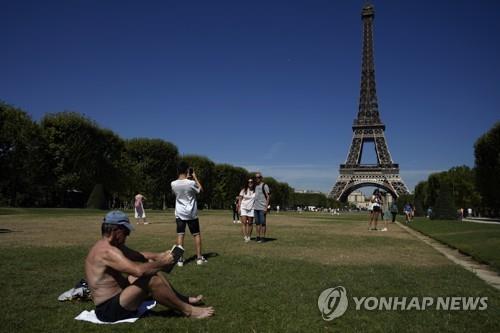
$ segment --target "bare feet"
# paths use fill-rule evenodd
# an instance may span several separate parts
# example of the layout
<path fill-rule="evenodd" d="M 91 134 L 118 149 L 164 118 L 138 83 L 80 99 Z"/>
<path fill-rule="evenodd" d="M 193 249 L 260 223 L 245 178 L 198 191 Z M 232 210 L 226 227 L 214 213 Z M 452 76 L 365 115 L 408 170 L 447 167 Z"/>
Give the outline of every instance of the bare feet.
<path fill-rule="evenodd" d="M 203 300 L 203 295 L 199 295 L 195 297 L 189 297 L 189 304 L 194 305 L 198 304 L 199 303 Z"/>
<path fill-rule="evenodd" d="M 191 312 L 186 314 L 189 317 L 197 319 L 201 319 L 208 318 L 214 315 L 215 311 L 213 307 L 201 307 L 191 306 Z"/>

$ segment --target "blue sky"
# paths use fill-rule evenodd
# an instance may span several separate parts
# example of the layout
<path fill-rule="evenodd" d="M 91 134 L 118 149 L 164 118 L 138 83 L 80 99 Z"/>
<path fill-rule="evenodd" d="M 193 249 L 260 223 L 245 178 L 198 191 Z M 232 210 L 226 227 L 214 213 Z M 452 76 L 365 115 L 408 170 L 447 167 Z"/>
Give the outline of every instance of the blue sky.
<path fill-rule="evenodd" d="M 111 1 L 0 1 L 0 99 L 24 109 L 37 121 L 46 113 L 67 110 L 80 112 L 125 138 L 140 137 L 160 138 L 176 144 L 182 154 L 203 154 L 218 163 L 228 163 L 263 172 L 298 189 L 329 191 L 337 178 L 339 165 L 345 161 L 352 137 L 351 124 L 357 113 L 360 81 L 362 30 L 360 14 L 364 1 L 275 1 Z M 385 1 L 375 1 L 375 62 L 379 108 L 390 152 L 395 162 L 400 164 L 402 177 L 411 189 L 432 172 L 446 170 L 453 166 L 474 164 L 473 143 L 500 119 L 500 42 L 499 1 Z M 366 163 L 375 157 L 365 145 Z"/>

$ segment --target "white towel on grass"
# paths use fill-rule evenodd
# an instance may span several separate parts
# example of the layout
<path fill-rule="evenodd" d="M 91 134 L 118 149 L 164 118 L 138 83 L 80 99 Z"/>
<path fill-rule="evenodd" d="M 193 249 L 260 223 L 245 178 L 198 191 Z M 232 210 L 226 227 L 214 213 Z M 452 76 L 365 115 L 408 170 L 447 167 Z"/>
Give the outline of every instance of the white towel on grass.
<path fill-rule="evenodd" d="M 85 310 L 78 315 L 75 319 L 78 320 L 90 322 L 97 324 L 108 324 L 129 323 L 133 323 L 139 319 L 145 312 L 155 307 L 157 302 L 152 300 L 143 302 L 139 308 L 138 308 L 136 317 L 126 319 L 113 322 L 103 322 L 98 319 L 96 315 L 94 310 L 89 311 Z"/>

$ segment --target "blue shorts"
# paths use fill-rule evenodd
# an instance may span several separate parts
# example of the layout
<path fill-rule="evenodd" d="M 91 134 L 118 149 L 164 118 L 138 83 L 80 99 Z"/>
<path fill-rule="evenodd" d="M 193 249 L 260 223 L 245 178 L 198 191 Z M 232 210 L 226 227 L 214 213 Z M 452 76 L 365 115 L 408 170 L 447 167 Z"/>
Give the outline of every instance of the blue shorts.
<path fill-rule="evenodd" d="M 254 221 L 256 225 L 259 225 L 266 226 L 266 215 L 263 210 L 254 210 Z"/>

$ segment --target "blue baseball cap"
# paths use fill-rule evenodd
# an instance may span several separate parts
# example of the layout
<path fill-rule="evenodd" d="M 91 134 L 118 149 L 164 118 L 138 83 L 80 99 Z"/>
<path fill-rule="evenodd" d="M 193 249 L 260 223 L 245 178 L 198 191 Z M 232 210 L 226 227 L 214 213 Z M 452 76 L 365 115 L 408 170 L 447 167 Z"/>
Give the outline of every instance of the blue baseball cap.
<path fill-rule="evenodd" d="M 103 223 L 115 225 L 122 225 L 126 227 L 129 231 L 133 231 L 134 229 L 132 225 L 133 224 L 130 224 L 128 216 L 123 212 L 118 210 L 114 210 L 116 211 L 111 211 L 107 213 L 103 220 Z"/>

